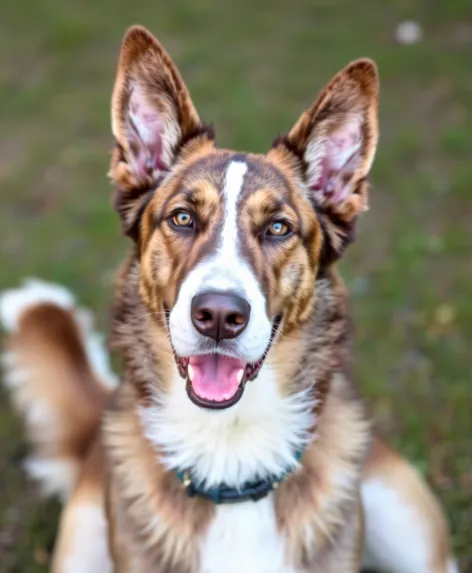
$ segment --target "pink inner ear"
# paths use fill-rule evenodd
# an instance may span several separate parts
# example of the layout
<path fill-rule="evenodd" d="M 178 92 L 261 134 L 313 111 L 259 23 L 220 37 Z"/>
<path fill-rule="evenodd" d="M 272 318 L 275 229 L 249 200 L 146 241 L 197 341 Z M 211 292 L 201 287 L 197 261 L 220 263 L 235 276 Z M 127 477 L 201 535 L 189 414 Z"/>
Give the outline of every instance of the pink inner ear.
<path fill-rule="evenodd" d="M 314 181 L 310 182 L 310 188 L 321 195 L 322 201 L 336 204 L 342 202 L 348 197 L 350 190 L 350 180 L 353 174 L 360 164 L 361 138 L 359 122 L 351 121 L 333 133 L 326 136 L 325 140 L 321 143 L 315 141 L 312 147 L 314 157 L 310 157 L 310 145 L 307 154 L 307 161 L 310 166 L 310 159 L 316 166 L 313 173 Z"/>
<path fill-rule="evenodd" d="M 139 89 L 135 88 L 130 96 L 127 120 L 127 135 L 129 144 L 131 167 L 139 180 L 146 180 L 151 174 L 156 176 L 161 172 L 166 172 L 169 167 L 164 158 L 165 151 L 164 147 L 165 131 L 166 127 L 163 115 L 156 109 L 151 106 Z"/>

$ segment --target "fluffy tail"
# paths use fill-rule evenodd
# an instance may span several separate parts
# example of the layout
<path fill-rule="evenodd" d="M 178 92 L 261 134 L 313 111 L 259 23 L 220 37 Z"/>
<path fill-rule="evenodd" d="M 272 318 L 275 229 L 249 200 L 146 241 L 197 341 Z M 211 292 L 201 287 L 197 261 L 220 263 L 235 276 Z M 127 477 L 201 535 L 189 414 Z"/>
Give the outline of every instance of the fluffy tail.
<path fill-rule="evenodd" d="M 19 288 L 6 291 L 0 295 L 0 320 L 8 334 L 2 359 L 4 370 L 4 384 L 10 391 L 13 404 L 22 417 L 33 450 L 25 465 L 26 471 L 41 484 L 44 493 L 58 495 L 65 500 L 76 483 L 83 459 L 96 435 L 102 411 L 112 388 L 116 386 L 116 379 L 110 369 L 107 354 L 100 335 L 93 331 L 92 317 L 89 312 L 76 306 L 72 294 L 63 287 L 29 279 Z"/>

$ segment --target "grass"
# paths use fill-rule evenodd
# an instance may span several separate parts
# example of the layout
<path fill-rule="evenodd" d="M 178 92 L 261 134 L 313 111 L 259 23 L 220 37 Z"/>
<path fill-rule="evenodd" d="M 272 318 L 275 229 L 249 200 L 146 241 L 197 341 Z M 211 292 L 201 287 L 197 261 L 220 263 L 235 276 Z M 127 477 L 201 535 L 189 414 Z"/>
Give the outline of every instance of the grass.
<path fill-rule="evenodd" d="M 0 24 L 0 289 L 16 285 L 23 277 L 33 275 L 66 284 L 97 313 L 100 327 L 106 328 L 113 273 L 128 245 L 120 236 L 118 221 L 110 206 L 110 190 L 106 177 L 110 149 L 109 102 L 120 41 L 126 26 L 139 21 L 158 35 L 179 65 L 203 119 L 215 123 L 219 145 L 263 152 L 278 133 L 287 130 L 324 84 L 343 64 L 365 54 L 378 60 L 381 76 L 381 141 L 373 173 L 371 210 L 361 222 L 359 238 L 340 265 L 352 292 L 357 329 L 356 375 L 379 425 L 399 450 L 418 465 L 446 506 L 462 571 L 472 571 L 472 455 L 470 446 L 472 398 L 472 323 L 470 238 L 472 162 L 472 74 L 470 64 L 472 45 L 472 10 L 469 0 L 454 0 L 434 5 L 421 1 L 327 0 L 268 1 L 162 0 L 157 4 L 143 0 L 108 2 L 42 0 L 28 6 L 9 0 L 3 3 Z M 0 406 L 0 573 L 45 573 L 57 523 L 57 504 L 40 501 L 33 486 L 21 474 L 20 463 L 27 449 L 19 425 L 2 394 Z M 412 46 L 397 45 L 393 31 L 403 18 L 417 19 L 424 28 L 424 40 Z"/>

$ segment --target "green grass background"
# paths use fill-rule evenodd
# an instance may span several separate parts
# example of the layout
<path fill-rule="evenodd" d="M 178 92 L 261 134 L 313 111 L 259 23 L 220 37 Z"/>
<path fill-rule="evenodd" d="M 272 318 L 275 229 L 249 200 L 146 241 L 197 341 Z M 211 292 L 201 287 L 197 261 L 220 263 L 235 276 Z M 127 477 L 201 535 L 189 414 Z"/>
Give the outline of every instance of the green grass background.
<path fill-rule="evenodd" d="M 471 451 L 472 363 L 471 242 L 472 122 L 472 6 L 469 0 L 432 1 L 324 0 L 175 0 L 145 1 L 39 0 L 32 2 L 2 0 L 0 15 L 0 288 L 14 286 L 27 275 L 67 284 L 97 315 L 100 328 L 106 329 L 113 274 L 127 247 L 110 204 L 111 189 L 106 178 L 110 151 L 109 103 L 119 47 L 124 29 L 133 22 L 146 25 L 159 37 L 179 65 L 203 119 L 215 124 L 219 145 L 263 152 L 277 134 L 287 130 L 324 84 L 341 67 L 358 56 L 376 58 L 381 73 L 381 138 L 373 175 L 370 212 L 362 219 L 358 241 L 349 250 L 340 267 L 351 289 L 357 328 L 356 370 L 359 383 L 370 402 L 379 426 L 426 476 L 445 505 L 451 523 L 454 546 L 464 571 L 472 571 L 472 456 Z M 41 501 L 19 468 L 27 449 L 18 420 L 12 415 L 5 393 L 0 395 L 0 573 L 45 573 L 57 523 L 57 503 Z M 425 38 L 418 44 L 403 47 L 395 41 L 395 27 L 403 18 L 413 18 L 422 24 Z"/>

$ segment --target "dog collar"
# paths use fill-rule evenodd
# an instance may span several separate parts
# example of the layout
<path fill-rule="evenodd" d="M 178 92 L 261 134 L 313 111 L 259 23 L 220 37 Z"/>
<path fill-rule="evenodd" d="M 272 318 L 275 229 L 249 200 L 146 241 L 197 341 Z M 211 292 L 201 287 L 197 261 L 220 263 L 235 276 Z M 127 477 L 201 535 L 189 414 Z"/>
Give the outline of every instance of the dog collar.
<path fill-rule="evenodd" d="M 217 504 L 237 503 L 247 501 L 257 501 L 265 497 L 272 491 L 276 490 L 280 484 L 293 470 L 293 468 L 289 468 L 278 476 L 273 476 L 264 480 L 258 480 L 245 482 L 240 488 L 236 488 L 230 487 L 223 483 L 213 488 L 206 488 L 193 481 L 190 470 L 182 471 L 175 471 L 176 474 L 186 491 L 188 497 L 199 496 L 205 498 Z M 303 450 L 295 453 L 295 459 L 299 462 L 303 454 Z"/>

